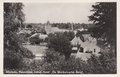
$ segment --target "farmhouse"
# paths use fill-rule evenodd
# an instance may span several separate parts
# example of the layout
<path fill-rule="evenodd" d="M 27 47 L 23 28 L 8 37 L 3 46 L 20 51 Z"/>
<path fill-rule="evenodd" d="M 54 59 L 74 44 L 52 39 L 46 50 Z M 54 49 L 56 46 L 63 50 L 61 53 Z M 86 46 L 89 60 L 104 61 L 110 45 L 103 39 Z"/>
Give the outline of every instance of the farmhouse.
<path fill-rule="evenodd" d="M 72 52 L 78 52 L 79 51 L 85 53 L 91 53 L 96 54 L 100 52 L 100 47 L 97 46 L 97 42 L 95 38 L 91 37 L 90 34 L 82 34 L 82 35 L 84 39 L 84 41 L 82 41 L 80 37 L 75 36 L 71 42 L 72 46 L 73 46 L 72 50 L 74 51 Z M 82 49 L 82 50 L 81 51 L 81 49 Z"/>

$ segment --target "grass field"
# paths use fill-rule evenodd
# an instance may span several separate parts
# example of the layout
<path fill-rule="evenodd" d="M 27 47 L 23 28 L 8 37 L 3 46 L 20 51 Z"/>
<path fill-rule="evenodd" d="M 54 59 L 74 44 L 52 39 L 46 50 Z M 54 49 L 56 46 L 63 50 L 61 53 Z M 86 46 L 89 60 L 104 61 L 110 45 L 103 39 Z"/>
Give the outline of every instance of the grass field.
<path fill-rule="evenodd" d="M 47 48 L 46 46 L 34 45 L 23 45 L 24 47 L 31 51 L 32 51 L 35 56 L 44 56 L 45 53 Z"/>

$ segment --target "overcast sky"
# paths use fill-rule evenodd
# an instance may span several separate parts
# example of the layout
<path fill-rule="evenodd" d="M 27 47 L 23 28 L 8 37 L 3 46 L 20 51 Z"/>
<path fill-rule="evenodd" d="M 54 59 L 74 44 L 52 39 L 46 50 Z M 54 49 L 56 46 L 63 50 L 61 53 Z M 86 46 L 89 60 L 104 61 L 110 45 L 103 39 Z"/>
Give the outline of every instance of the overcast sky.
<path fill-rule="evenodd" d="M 24 11 L 26 19 L 25 23 L 26 22 L 33 23 L 44 23 L 48 21 L 48 20 L 53 23 L 53 22 L 58 23 L 56 22 L 61 22 L 65 23 L 63 22 L 67 23 L 65 22 L 81 23 L 89 23 L 88 20 L 88 16 L 89 16 L 93 13 L 89 11 L 92 9 L 91 5 L 95 3 L 24 3 L 25 7 L 24 5 Z"/>

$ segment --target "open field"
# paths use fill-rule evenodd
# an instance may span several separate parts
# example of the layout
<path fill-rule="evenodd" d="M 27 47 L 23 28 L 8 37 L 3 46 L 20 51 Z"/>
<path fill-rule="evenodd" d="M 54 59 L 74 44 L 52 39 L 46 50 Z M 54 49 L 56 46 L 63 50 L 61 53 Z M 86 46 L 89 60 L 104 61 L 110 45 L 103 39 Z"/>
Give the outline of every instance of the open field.
<path fill-rule="evenodd" d="M 24 47 L 33 52 L 33 53 L 36 57 L 36 59 L 40 58 L 40 57 L 44 56 L 47 48 L 46 46 L 34 45 L 23 45 Z"/>

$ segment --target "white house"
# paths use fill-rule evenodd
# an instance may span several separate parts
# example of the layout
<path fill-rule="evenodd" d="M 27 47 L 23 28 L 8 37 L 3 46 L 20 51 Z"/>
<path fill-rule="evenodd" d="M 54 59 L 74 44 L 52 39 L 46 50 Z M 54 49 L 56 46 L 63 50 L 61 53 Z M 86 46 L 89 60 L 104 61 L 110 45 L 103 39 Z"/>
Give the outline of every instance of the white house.
<path fill-rule="evenodd" d="M 75 36 L 71 42 L 71 43 L 73 46 L 77 46 L 77 44 L 83 45 L 81 44 L 85 43 L 79 38 L 81 37 L 77 37 Z"/>
<path fill-rule="evenodd" d="M 71 42 L 71 43 L 73 46 L 72 50 L 75 51 L 75 50 L 78 51 L 77 46 L 80 45 L 80 47 L 84 48 L 83 49 L 84 54 L 85 53 L 89 52 L 88 53 L 90 52 L 95 54 L 96 53 L 100 52 L 100 47 L 99 47 L 96 45 L 97 43 L 96 39 L 92 37 L 88 34 L 88 37 L 86 34 L 85 37 L 83 33 L 83 36 L 85 40 L 84 42 L 79 38 L 81 37 L 77 37 L 75 36 Z"/>
<path fill-rule="evenodd" d="M 84 42 L 79 38 L 81 37 L 77 37 L 75 36 L 71 42 L 71 43 L 73 47 L 72 48 L 73 52 L 78 52 L 78 45 L 80 45 L 81 46 Z"/>

